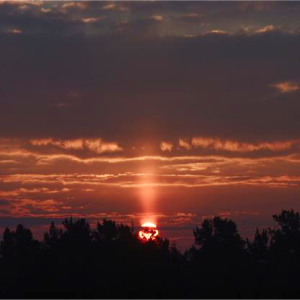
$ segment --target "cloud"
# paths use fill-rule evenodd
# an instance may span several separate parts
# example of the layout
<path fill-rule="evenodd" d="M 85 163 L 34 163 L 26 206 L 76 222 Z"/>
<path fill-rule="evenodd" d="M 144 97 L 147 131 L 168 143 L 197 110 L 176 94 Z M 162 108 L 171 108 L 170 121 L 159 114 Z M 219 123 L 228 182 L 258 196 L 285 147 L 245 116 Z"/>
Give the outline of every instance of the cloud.
<path fill-rule="evenodd" d="M 102 7 L 102 9 L 107 10 L 115 10 L 117 7 L 117 5 L 113 3 L 109 4 L 108 4 Z"/>
<path fill-rule="evenodd" d="M 255 29 L 255 33 L 262 33 L 271 32 L 275 30 L 275 29 L 274 25 L 267 25 L 267 26 L 260 28 L 256 30 Z"/>
<path fill-rule="evenodd" d="M 163 16 L 159 15 L 154 15 L 150 17 L 156 21 L 163 21 Z"/>
<path fill-rule="evenodd" d="M 226 34 L 228 33 L 224 30 L 218 29 L 214 29 L 209 31 L 206 33 L 213 34 L 220 34 L 221 35 Z"/>
<path fill-rule="evenodd" d="M 173 144 L 169 142 L 161 142 L 161 146 L 160 146 L 162 151 L 171 151 L 173 147 Z"/>
<path fill-rule="evenodd" d="M 72 150 L 82 150 L 84 149 L 92 151 L 100 154 L 103 153 L 110 153 L 114 152 L 123 151 L 122 150 L 121 146 L 120 148 L 117 143 L 107 143 L 102 141 L 102 139 L 85 139 L 63 140 L 55 140 L 51 138 L 46 138 L 48 139 L 36 139 L 30 140 L 31 145 L 36 146 L 54 146 L 65 149 Z"/>
<path fill-rule="evenodd" d="M 44 36 L 43 43 L 37 45 L 34 38 L 23 44 L 11 37 L 2 37 L 0 43 L 4 51 L 0 59 L 4 75 L 0 78 L 6 88 L 0 91 L 1 102 L 0 107 L 0 131 L 2 136 L 15 136 L 40 139 L 51 137 L 59 140 L 83 138 L 95 138 L 99 136 L 105 141 L 117 141 L 123 147 L 149 137 L 160 142 L 165 139 L 173 141 L 180 137 L 197 136 L 216 136 L 222 139 L 256 141 L 270 139 L 294 139 L 299 137 L 298 115 L 300 110 L 299 103 L 295 100 L 296 94 L 291 92 L 288 99 L 284 99 L 287 93 L 280 93 L 271 104 L 267 101 L 258 101 L 266 96 L 270 82 L 281 82 L 282 78 L 272 69 L 275 63 L 281 74 L 288 74 L 292 78 L 297 78 L 297 68 L 291 66 L 287 59 L 297 59 L 297 38 L 293 36 L 282 36 L 276 33 L 253 36 L 211 35 L 199 36 L 190 39 L 177 37 L 161 38 L 144 38 L 142 43 L 139 37 L 118 39 L 113 35 L 109 37 L 85 38 L 78 36 L 64 38 Z M 26 64 L 19 53 L 14 53 L 14 59 L 10 60 L 11 54 L 17 43 L 26 55 L 26 61 L 32 67 L 30 72 L 26 72 Z M 67 103 L 63 109 L 54 108 L 54 103 Z M 288 116 L 288 112 L 282 114 L 283 111 L 293 111 L 295 115 L 294 121 Z M 70 97 L 68 91 L 77 90 L 78 97 Z M 47 74 L 47 82 L 51 82 L 51 90 L 47 85 L 41 74 Z M 68 53 L 63 62 L 58 53 Z M 51 46 L 53 50 L 46 60 L 47 49 Z M 66 66 L 57 74 L 57 67 L 62 64 Z M 228 52 L 235 54 L 229 59 L 225 57 Z M 274 122 L 279 118 L 283 118 L 282 123 Z M 265 56 L 268 56 L 271 63 L 266 63 Z M 10 66 L 6 65 L 4 61 L 11 61 Z M 20 74 L 12 78 L 9 74 Z M 253 51 L 249 50 L 249 45 L 253 46 Z M 178 49 L 176 56 L 173 48 Z M 118 51 L 118 60 L 114 57 Z M 278 52 L 271 51 L 276 47 Z M 232 70 L 231 63 L 236 66 Z M 239 89 L 235 86 L 239 81 Z M 112 90 L 111 86 L 119 86 Z M 23 38 L 27 41 L 27 34 Z M 112 71 L 118 69 L 117 73 Z"/>
<path fill-rule="evenodd" d="M 210 3 L 183 2 L 174 6 L 170 6 L 163 2 L 147 1 L 142 3 L 134 2 L 124 3 L 108 1 L 102 4 L 86 1 L 64 1 L 57 3 L 53 2 L 33 1 L 1 1 L 3 8 L 0 14 L 3 27 L 18 23 L 26 28 L 25 32 L 29 34 L 54 33 L 61 36 L 70 35 L 82 35 L 87 36 L 102 35 L 123 32 L 125 27 L 120 27 L 121 23 L 132 24 L 126 27 L 125 32 L 134 35 L 138 34 L 144 36 L 152 35 L 177 36 L 196 36 L 210 32 L 216 34 L 226 33 L 231 34 L 240 34 L 241 26 L 255 28 L 251 33 L 266 33 L 277 29 L 295 33 L 297 29 L 297 18 L 298 6 L 293 3 L 284 4 L 282 9 L 276 4 L 247 5 L 239 3 L 232 3 L 228 5 L 221 4 L 217 7 Z M 84 26 L 83 19 L 91 19 L 91 14 L 95 19 L 100 15 L 107 19 L 104 25 L 97 22 L 89 22 L 90 26 Z M 163 21 L 166 14 L 172 26 L 166 27 Z M 267 19 L 272 23 L 268 26 L 262 21 Z M 38 30 L 33 26 L 39 22 Z M 147 22 L 152 19 L 157 22 Z M 206 27 L 212 28 L 211 32 Z M 128 14 L 130 10 L 134 14 Z M 278 17 L 279 12 L 281 17 Z"/>
<path fill-rule="evenodd" d="M 184 14 L 184 17 L 189 18 L 198 18 L 199 16 L 199 14 L 197 13 L 188 13 Z"/>
<path fill-rule="evenodd" d="M 222 140 L 218 138 L 210 138 L 196 137 L 191 140 L 191 145 L 197 148 L 206 148 L 218 150 L 222 150 L 232 152 L 250 152 L 262 150 L 278 151 L 282 151 L 290 149 L 294 146 L 299 148 L 300 144 L 299 140 L 272 142 L 263 142 L 255 144 L 241 142 L 229 140 Z"/>
<path fill-rule="evenodd" d="M 63 195 L 80 195 L 84 192 L 92 192 L 96 196 L 99 190 L 112 187 L 117 188 L 176 187 L 200 187 L 234 185 L 257 185 L 273 187 L 288 187 L 299 186 L 300 179 L 299 168 L 300 161 L 290 160 L 290 157 L 252 159 L 246 158 L 206 157 L 189 157 L 145 157 L 146 166 L 155 160 L 157 166 L 151 169 L 147 168 L 142 173 L 139 158 L 119 160 L 114 167 L 104 162 L 95 164 L 93 170 L 87 167 L 83 168 L 75 164 L 70 173 L 62 173 L 66 169 L 67 161 L 62 160 L 55 162 L 51 165 L 44 165 L 42 169 L 34 167 L 30 173 L 27 169 L 27 174 L 17 173 L 0 175 L 0 197 L 20 197 L 26 195 L 31 195 L 39 199 L 48 194 L 57 195 L 58 199 L 67 198 Z M 286 170 L 286 175 L 282 174 L 281 170 Z M 38 170 L 43 173 L 32 173 Z M 50 173 L 53 169 L 58 173 Z M 20 166 L 20 171 L 25 167 Z M 14 172 L 19 171 L 15 168 Z"/>
<path fill-rule="evenodd" d="M 183 139 L 179 139 L 179 142 L 178 143 L 180 148 L 182 148 L 188 150 L 192 148 L 191 144 L 187 141 Z"/>
<path fill-rule="evenodd" d="M 281 93 L 289 93 L 294 92 L 298 90 L 299 90 L 299 84 L 294 82 L 288 81 L 284 81 L 286 82 L 281 82 L 273 84 L 272 84 L 269 86 L 275 89 Z"/>
<path fill-rule="evenodd" d="M 42 6 L 41 11 L 41 12 L 46 13 L 48 13 L 52 11 L 52 9 L 50 8 L 43 8 Z"/>
<path fill-rule="evenodd" d="M 9 200 L 1 199 L 0 200 L 0 206 L 5 206 L 10 205 L 11 202 Z"/>
<path fill-rule="evenodd" d="M 253 25 L 246 25 L 248 26 L 242 25 L 241 28 L 241 33 L 243 34 L 250 35 L 269 34 L 276 32 L 288 33 L 289 31 L 285 29 L 278 25 L 279 26 L 275 26 L 271 24 L 260 27 L 257 25 L 255 25 L 251 24 Z"/>
<path fill-rule="evenodd" d="M 83 143 L 84 146 L 93 151 L 99 153 L 106 153 L 122 151 L 122 148 L 117 145 L 119 144 L 113 143 L 106 143 L 101 141 L 103 140 L 99 139 L 85 139 Z"/>
<path fill-rule="evenodd" d="M 8 29 L 7 32 L 9 33 L 16 34 L 20 34 L 24 32 L 20 29 L 13 28 L 15 29 Z"/>
<path fill-rule="evenodd" d="M 88 23 L 86 24 L 93 23 L 103 20 L 105 18 L 97 17 L 86 17 L 88 18 L 83 18 L 81 19 L 83 23 Z"/>
<path fill-rule="evenodd" d="M 70 9 L 78 9 L 82 10 L 86 8 L 87 6 L 87 4 L 83 2 L 69 2 L 62 4 L 61 7 L 63 11 L 66 11 Z"/>

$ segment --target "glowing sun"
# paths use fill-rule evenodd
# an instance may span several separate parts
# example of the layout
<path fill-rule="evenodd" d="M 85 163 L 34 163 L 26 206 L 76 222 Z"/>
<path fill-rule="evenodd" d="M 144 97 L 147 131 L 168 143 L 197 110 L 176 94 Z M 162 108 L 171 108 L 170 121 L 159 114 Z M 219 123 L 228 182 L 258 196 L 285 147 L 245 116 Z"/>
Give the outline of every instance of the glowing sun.
<path fill-rule="evenodd" d="M 158 236 L 159 231 L 157 230 L 157 226 L 155 224 L 147 222 L 148 223 L 144 223 L 141 227 L 143 228 L 139 231 L 139 236 L 142 240 L 146 241 L 153 240 Z"/>

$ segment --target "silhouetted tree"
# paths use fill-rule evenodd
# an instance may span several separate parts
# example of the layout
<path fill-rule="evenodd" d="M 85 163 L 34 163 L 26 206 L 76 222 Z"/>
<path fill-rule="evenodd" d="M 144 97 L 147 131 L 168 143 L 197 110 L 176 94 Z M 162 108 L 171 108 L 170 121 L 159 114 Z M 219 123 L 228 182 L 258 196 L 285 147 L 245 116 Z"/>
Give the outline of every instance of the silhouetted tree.
<path fill-rule="evenodd" d="M 32 233 L 29 229 L 25 229 L 23 225 L 19 224 L 16 229 L 16 231 L 10 231 L 10 229 L 6 228 L 3 235 L 3 239 L 1 242 L 0 251 L 4 258 L 9 257 L 7 258 L 22 259 L 28 259 L 34 256 L 38 251 L 39 246 L 39 242 L 33 239 Z"/>
<path fill-rule="evenodd" d="M 269 229 L 269 233 L 271 237 L 270 244 L 269 272 L 268 277 L 268 285 L 274 287 L 274 286 L 286 289 L 291 293 L 295 293 L 295 290 L 299 291 L 298 284 L 300 280 L 300 273 L 299 275 L 300 267 L 300 217 L 299 213 L 292 210 L 283 210 L 280 214 L 272 216 L 277 225 L 274 229 Z M 289 294 L 285 294 L 287 299 L 291 296 Z"/>
<path fill-rule="evenodd" d="M 49 228 L 49 232 L 45 232 L 44 237 L 44 243 L 48 249 L 52 249 L 57 246 L 61 239 L 63 231 L 55 226 L 54 222 L 52 222 Z"/>
<path fill-rule="evenodd" d="M 40 243 L 34 239 L 31 231 L 20 224 L 17 226 L 15 232 L 5 228 L 3 236 L 3 240 L 0 247 L 0 252 L 3 258 L 2 267 L 3 267 L 2 271 L 3 273 L 2 282 L 4 282 L 6 288 L 3 289 L 3 295 L 10 297 L 17 298 L 21 297 L 29 291 L 33 289 L 33 279 L 38 270 L 38 266 L 40 262 Z"/>
<path fill-rule="evenodd" d="M 83 245 L 91 241 L 91 232 L 89 223 L 84 219 L 79 219 L 74 222 L 72 217 L 64 220 L 62 223 L 65 229 L 62 234 L 62 238 L 63 240 L 67 240 L 68 242 L 72 242 Z"/>
<path fill-rule="evenodd" d="M 265 261 L 267 257 L 269 241 L 268 231 L 265 229 L 264 228 L 261 232 L 257 229 L 256 228 L 255 236 L 253 242 L 252 242 L 247 239 L 247 246 L 249 250 L 250 254 L 252 254 L 256 260 L 260 260 L 260 261 L 264 260 Z"/>
<path fill-rule="evenodd" d="M 300 216 L 298 212 L 294 212 L 294 210 L 284 210 L 278 215 L 273 215 L 274 221 L 278 223 L 278 227 L 269 230 L 271 237 L 271 249 L 274 251 L 279 251 L 285 255 L 295 253 L 299 253 L 300 249 Z"/>
<path fill-rule="evenodd" d="M 202 251 L 214 251 L 218 249 L 222 249 L 222 252 L 237 252 L 242 251 L 245 245 L 245 242 L 238 233 L 236 225 L 233 221 L 226 218 L 224 220 L 220 217 L 215 217 L 212 219 L 208 219 L 204 220 L 202 224 L 202 228 L 196 227 L 197 228 L 193 231 L 196 245 L 200 246 Z"/>
<path fill-rule="evenodd" d="M 119 236 L 119 231 L 117 226 L 115 222 L 113 221 L 104 219 L 103 222 L 104 223 L 97 222 L 97 228 L 95 232 L 94 231 L 94 236 L 97 241 L 115 241 Z"/>
<path fill-rule="evenodd" d="M 192 285 L 190 289 L 194 290 L 196 294 L 192 296 L 197 298 L 205 292 L 208 292 L 218 281 L 218 286 L 228 289 L 232 289 L 237 286 L 241 286 L 244 281 L 244 273 L 241 277 L 243 270 L 248 264 L 247 256 L 245 250 L 245 242 L 238 233 L 236 225 L 232 220 L 216 216 L 211 219 L 205 219 L 202 223 L 201 228 L 197 227 L 193 232 L 194 234 L 196 247 L 192 247 L 187 256 L 190 262 L 190 270 L 191 276 L 190 281 Z"/>
<path fill-rule="evenodd" d="M 7 259 L 16 255 L 16 244 L 15 233 L 10 231 L 10 229 L 8 228 L 6 228 L 3 234 L 3 240 L 1 241 L 0 248 L 0 254 L 6 259 Z"/>
<path fill-rule="evenodd" d="M 0 298 L 170 298 L 263 298 L 276 297 L 291 298 L 300 296 L 300 217 L 298 212 L 283 210 L 280 214 L 272 216 L 277 226 L 268 230 L 256 231 L 253 241 L 244 241 L 239 234 L 236 225 L 232 220 L 216 217 L 204 220 L 201 227 L 194 229 L 195 244 L 183 255 L 166 239 L 158 237 L 154 240 L 146 241 L 139 238 L 133 227 L 106 220 L 97 223 L 96 228 L 92 230 L 88 222 L 84 219 L 67 218 L 62 223 L 62 228 L 58 228 L 52 222 L 41 243 L 34 239 L 30 230 L 18 225 L 15 231 L 5 228 L 0 246 Z"/>

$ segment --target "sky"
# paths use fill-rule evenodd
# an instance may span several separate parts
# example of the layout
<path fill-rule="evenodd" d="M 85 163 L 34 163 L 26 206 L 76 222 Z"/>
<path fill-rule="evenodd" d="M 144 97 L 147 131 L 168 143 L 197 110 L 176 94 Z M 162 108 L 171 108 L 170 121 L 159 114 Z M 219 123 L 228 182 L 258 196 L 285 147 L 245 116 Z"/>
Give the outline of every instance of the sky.
<path fill-rule="evenodd" d="M 238 225 L 243 237 L 252 237 L 256 227 L 263 228 L 273 226 L 272 215 L 286 209 L 300 209 L 300 2 L 182 2 L 142 1 L 137 2 L 69 1 L 0 1 L 0 229 L 22 223 L 31 228 L 39 237 L 53 219 L 59 225 L 64 217 L 85 217 L 93 224 L 104 218 L 138 226 L 147 221 L 156 222 L 162 236 L 169 238 L 183 249 L 192 244 L 192 230 L 206 218 L 216 215 L 233 219 Z"/>

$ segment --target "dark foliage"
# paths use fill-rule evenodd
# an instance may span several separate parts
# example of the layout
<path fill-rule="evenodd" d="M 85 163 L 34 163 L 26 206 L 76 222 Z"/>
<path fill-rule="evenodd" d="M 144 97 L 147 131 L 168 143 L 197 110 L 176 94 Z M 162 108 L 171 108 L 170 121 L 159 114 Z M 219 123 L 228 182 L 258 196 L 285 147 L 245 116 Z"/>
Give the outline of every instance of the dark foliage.
<path fill-rule="evenodd" d="M 84 219 L 73 220 L 71 217 L 63 222 L 63 229 L 58 229 L 53 222 L 41 242 L 34 239 L 30 230 L 18 225 L 15 231 L 5 229 L 0 247 L 0 298 L 181 298 L 300 298 L 300 217 L 298 212 L 284 210 L 279 214 L 272 217 L 278 224 L 275 228 L 261 231 L 257 230 L 253 241 L 243 240 L 239 234 L 235 223 L 231 220 L 218 217 L 204 220 L 201 227 L 194 229 L 195 245 L 183 255 L 166 239 L 157 238 L 156 240 L 147 242 L 140 240 L 134 228 L 107 220 L 98 223 L 95 230 L 91 230 L 89 223 Z"/>

